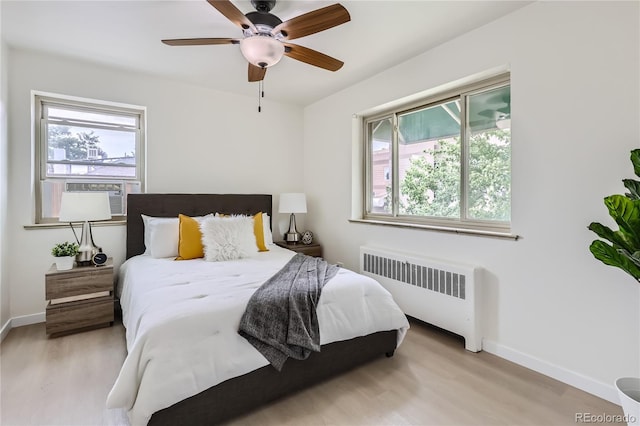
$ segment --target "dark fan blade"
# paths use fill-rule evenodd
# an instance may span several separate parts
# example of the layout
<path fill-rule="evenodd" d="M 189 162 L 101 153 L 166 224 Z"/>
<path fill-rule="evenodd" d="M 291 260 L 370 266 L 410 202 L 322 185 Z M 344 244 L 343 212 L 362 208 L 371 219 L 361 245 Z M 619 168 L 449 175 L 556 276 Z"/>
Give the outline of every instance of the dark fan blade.
<path fill-rule="evenodd" d="M 250 28 L 255 32 L 255 27 L 251 21 L 238 9 L 228 0 L 207 0 L 209 4 L 219 11 L 223 15 L 232 22 L 238 26 L 244 29 Z"/>
<path fill-rule="evenodd" d="M 341 4 L 334 4 L 290 19 L 275 27 L 272 31 L 273 35 L 281 32 L 286 40 L 291 40 L 326 30 L 350 21 L 350 16 L 347 10 Z"/>
<path fill-rule="evenodd" d="M 240 40 L 229 38 L 193 38 L 189 39 L 172 39 L 162 40 L 162 42 L 168 45 L 173 46 L 184 46 L 207 45 L 234 44 L 238 44 Z"/>
<path fill-rule="evenodd" d="M 338 71 L 344 64 L 343 62 L 324 54 L 309 48 L 289 43 L 283 43 L 286 47 L 284 54 L 287 56 L 302 62 L 332 71 Z"/>
<path fill-rule="evenodd" d="M 250 82 L 254 82 L 263 80 L 265 76 L 266 72 L 266 68 L 264 68 L 258 67 L 250 63 L 248 65 L 248 81 Z"/>

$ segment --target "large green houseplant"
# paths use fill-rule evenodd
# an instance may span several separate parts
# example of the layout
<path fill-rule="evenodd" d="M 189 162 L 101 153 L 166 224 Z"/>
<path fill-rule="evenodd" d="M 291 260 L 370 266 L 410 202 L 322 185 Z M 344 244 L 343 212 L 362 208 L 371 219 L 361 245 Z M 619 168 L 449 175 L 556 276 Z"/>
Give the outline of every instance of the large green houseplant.
<path fill-rule="evenodd" d="M 624 179 L 623 184 L 629 192 L 624 195 L 612 195 L 604 198 L 604 202 L 608 209 L 610 215 L 615 221 L 619 229 L 615 231 L 608 227 L 597 222 L 592 222 L 588 228 L 597 234 L 601 239 L 593 241 L 589 248 L 594 257 L 604 263 L 621 269 L 633 277 L 636 281 L 640 281 L 640 181 L 632 179 Z M 629 426 L 640 424 L 640 378 L 634 377 L 624 377 L 616 380 L 615 384 L 625 415 L 625 420 Z M 640 177 L 640 148 L 632 151 L 630 158 L 633 165 L 635 175 Z"/>
<path fill-rule="evenodd" d="M 624 195 L 612 195 L 604 198 L 604 202 L 608 209 L 610 215 L 618 225 L 619 229 L 615 231 L 608 227 L 597 222 L 592 222 L 588 228 L 604 240 L 596 240 L 591 243 L 590 250 L 595 257 L 604 263 L 622 269 L 638 281 L 640 281 L 640 181 L 632 179 L 624 179 L 623 183 L 629 192 Z M 631 159 L 636 176 L 640 177 L 640 149 L 631 150 Z"/>

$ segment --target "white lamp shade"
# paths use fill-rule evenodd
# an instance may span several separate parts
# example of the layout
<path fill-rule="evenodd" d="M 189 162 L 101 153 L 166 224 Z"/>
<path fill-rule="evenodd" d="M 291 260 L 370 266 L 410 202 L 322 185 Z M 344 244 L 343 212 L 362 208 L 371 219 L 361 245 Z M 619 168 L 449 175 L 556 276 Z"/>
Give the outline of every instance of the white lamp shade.
<path fill-rule="evenodd" d="M 304 193 L 285 193 L 281 194 L 280 193 L 279 210 L 280 213 L 307 213 L 306 198 Z"/>
<path fill-rule="evenodd" d="M 63 222 L 76 222 L 105 220 L 111 219 L 111 211 L 109 201 L 109 197 L 107 192 L 62 192 L 61 207 L 59 216 L 59 220 Z"/>
<path fill-rule="evenodd" d="M 262 68 L 266 68 L 274 65 L 280 61 L 284 53 L 284 45 L 279 41 L 272 37 L 264 35 L 254 35 L 240 40 L 240 50 L 247 61 L 256 66 Z"/>

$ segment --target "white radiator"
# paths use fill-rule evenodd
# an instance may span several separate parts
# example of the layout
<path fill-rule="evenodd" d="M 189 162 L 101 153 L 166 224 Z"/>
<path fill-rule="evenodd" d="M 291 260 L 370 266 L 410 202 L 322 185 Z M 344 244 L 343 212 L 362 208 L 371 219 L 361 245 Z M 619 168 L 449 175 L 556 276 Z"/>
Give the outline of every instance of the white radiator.
<path fill-rule="evenodd" d="M 406 314 L 464 337 L 466 350 L 477 352 L 482 349 L 482 340 L 480 306 L 480 277 L 481 269 L 478 267 L 423 257 L 415 254 L 398 252 L 385 249 L 362 246 L 360 250 L 360 272 L 377 280 L 393 295 L 394 299 Z"/>

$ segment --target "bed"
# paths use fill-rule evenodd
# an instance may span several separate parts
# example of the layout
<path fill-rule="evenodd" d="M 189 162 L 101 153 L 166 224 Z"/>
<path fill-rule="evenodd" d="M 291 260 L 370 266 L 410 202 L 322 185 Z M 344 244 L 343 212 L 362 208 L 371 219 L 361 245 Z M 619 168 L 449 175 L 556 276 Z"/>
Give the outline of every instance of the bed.
<path fill-rule="evenodd" d="M 128 219 L 127 224 L 126 261 L 121 268 L 123 323 L 127 330 L 127 358 L 107 401 L 109 408 L 125 407 L 132 424 L 169 425 L 205 425 L 216 424 L 248 412 L 268 402 L 343 372 L 381 356 L 391 356 L 408 330 L 408 322 L 386 290 L 369 278 L 343 269 L 325 285 L 318 308 L 322 348 L 305 360 L 288 359 L 280 373 L 270 365 L 263 356 L 236 333 L 242 305 L 257 287 L 293 255 L 290 251 L 271 244 L 268 251 L 247 259 L 222 262 L 207 262 L 202 259 L 179 261 L 151 258 L 145 254 L 143 215 L 158 217 L 177 217 L 178 213 L 193 217 L 214 213 L 253 215 L 259 212 L 272 216 L 272 195 L 220 194 L 130 194 L 127 199 Z"/>

